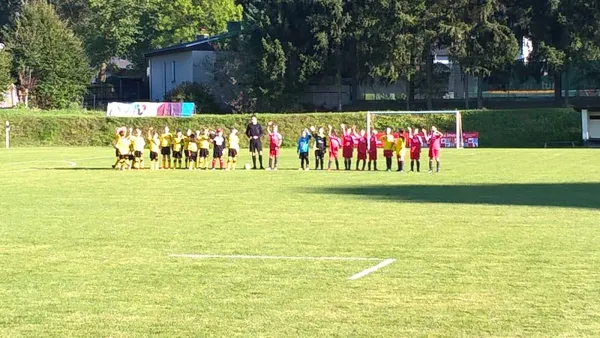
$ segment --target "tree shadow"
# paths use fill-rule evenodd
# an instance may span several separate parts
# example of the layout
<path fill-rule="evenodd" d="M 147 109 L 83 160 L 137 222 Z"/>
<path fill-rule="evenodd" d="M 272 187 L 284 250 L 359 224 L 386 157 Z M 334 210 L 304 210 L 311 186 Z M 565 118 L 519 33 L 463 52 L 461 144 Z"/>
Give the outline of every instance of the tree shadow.
<path fill-rule="evenodd" d="M 396 201 L 436 203 L 503 205 L 560 207 L 600 209 L 600 181 L 590 183 L 564 183 L 548 184 L 540 183 L 506 184 L 456 185 L 386 185 L 342 187 L 322 187 L 313 189 L 312 193 L 339 195 L 351 195 L 382 200 Z"/>

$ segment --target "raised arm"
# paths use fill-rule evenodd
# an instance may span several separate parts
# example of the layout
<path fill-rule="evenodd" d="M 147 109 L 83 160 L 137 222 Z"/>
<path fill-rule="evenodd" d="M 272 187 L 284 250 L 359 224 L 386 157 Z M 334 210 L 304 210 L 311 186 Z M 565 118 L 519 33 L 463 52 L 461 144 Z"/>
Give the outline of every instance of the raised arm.
<path fill-rule="evenodd" d="M 328 125 L 328 136 L 331 137 L 332 135 L 332 131 L 333 129 L 331 125 Z"/>

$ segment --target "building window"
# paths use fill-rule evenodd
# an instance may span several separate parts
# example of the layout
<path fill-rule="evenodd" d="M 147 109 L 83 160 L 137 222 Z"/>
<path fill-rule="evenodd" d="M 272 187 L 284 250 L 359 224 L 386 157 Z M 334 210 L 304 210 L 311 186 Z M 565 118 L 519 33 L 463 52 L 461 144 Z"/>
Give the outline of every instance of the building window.
<path fill-rule="evenodd" d="M 172 61 L 172 82 L 175 83 L 176 81 L 176 62 L 174 61 Z"/>

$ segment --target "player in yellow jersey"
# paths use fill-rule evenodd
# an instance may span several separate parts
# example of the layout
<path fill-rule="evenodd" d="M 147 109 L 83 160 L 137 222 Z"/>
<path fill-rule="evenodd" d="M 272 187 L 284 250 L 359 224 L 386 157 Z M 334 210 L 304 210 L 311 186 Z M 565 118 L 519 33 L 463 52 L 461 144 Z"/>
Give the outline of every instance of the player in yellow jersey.
<path fill-rule="evenodd" d="M 237 135 L 238 131 L 234 128 L 232 128 L 229 135 L 228 140 L 228 159 L 227 170 L 236 170 L 237 158 L 239 151 L 239 138 Z"/>
<path fill-rule="evenodd" d="M 190 129 L 188 129 L 185 136 L 184 137 L 184 142 L 183 146 L 185 159 L 185 169 L 187 169 L 189 168 L 190 158 L 190 153 L 188 149 L 188 146 L 190 138 L 192 134 L 192 130 Z"/>
<path fill-rule="evenodd" d="M 395 140 L 390 127 L 385 128 L 385 133 L 380 139 L 383 144 L 383 153 L 386 160 L 386 170 L 390 173 L 392 166 L 392 161 L 393 153 L 395 149 Z"/>
<path fill-rule="evenodd" d="M 196 136 L 196 134 L 190 133 L 186 148 L 186 151 L 189 155 L 189 165 L 187 169 L 192 170 L 196 169 L 196 163 L 198 152 L 198 146 Z"/>
<path fill-rule="evenodd" d="M 120 135 L 119 135 L 121 130 L 126 130 L 126 127 L 122 126 L 116 128 L 114 137 L 113 144 L 114 145 L 119 141 Z M 114 164 L 112 166 L 113 169 L 116 168 L 119 163 L 120 159 L 120 155 L 117 149 L 115 149 L 115 152 L 116 160 Z"/>
<path fill-rule="evenodd" d="M 165 127 L 162 133 L 159 138 L 160 139 L 160 143 L 162 159 L 162 169 L 169 169 L 171 166 L 171 147 L 173 136 L 169 131 L 169 127 Z"/>
<path fill-rule="evenodd" d="M 126 131 L 122 128 L 119 132 L 119 139 L 115 142 L 114 146 L 117 151 L 119 155 L 118 169 L 122 171 L 126 168 L 129 169 L 130 167 L 127 162 L 129 157 L 130 141 L 126 134 Z"/>
<path fill-rule="evenodd" d="M 401 129 L 399 131 L 399 135 L 395 142 L 395 150 L 397 158 L 398 167 L 397 171 L 400 172 L 404 172 L 404 164 L 405 152 L 406 144 L 404 136 L 404 131 L 405 130 Z"/>
<path fill-rule="evenodd" d="M 133 149 L 133 167 L 136 169 L 144 169 L 144 164 L 143 153 L 145 146 L 145 140 L 140 129 L 136 129 L 134 136 L 130 137 L 130 142 Z"/>
<path fill-rule="evenodd" d="M 130 168 L 132 168 L 134 164 L 135 160 L 134 152 L 134 148 L 133 139 L 134 139 L 133 128 L 130 127 L 129 129 L 128 138 L 130 142 L 130 147 L 128 159 L 128 163 L 130 166 Z"/>
<path fill-rule="evenodd" d="M 206 127 L 201 135 L 198 131 L 197 134 L 197 140 L 199 147 L 199 153 L 197 167 L 200 169 L 208 169 L 208 164 L 209 160 L 208 159 L 210 147 L 211 139 L 209 133 L 209 131 Z"/>
<path fill-rule="evenodd" d="M 173 137 L 172 142 L 173 157 L 174 161 L 173 166 L 175 169 L 175 165 L 178 169 L 182 168 L 183 149 L 184 141 L 184 137 L 181 130 L 179 129 L 178 129 L 175 136 Z"/>
<path fill-rule="evenodd" d="M 160 142 L 160 138 L 158 133 L 151 127 L 148 132 L 147 138 L 150 145 L 150 158 L 151 170 L 159 170 L 159 162 Z"/>

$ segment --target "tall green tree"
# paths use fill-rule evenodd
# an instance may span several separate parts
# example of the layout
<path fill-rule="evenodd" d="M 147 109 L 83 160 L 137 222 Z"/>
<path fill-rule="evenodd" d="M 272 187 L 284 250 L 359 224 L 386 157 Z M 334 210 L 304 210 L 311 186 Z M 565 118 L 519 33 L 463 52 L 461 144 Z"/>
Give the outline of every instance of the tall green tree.
<path fill-rule="evenodd" d="M 508 27 L 504 9 L 498 0 L 488 0 L 479 2 L 464 1 L 458 12 L 458 16 L 454 17 L 455 22 L 450 22 L 458 29 L 450 30 L 450 50 L 452 58 L 458 62 L 466 76 L 472 75 L 478 79 L 477 107 L 482 109 L 483 101 L 482 90 L 483 78 L 498 70 L 514 63 L 519 51 L 519 46 L 513 31 Z M 465 90 L 466 104 L 468 109 L 468 90 Z"/>
<path fill-rule="evenodd" d="M 562 90 L 562 81 L 563 75 L 568 81 L 570 68 L 574 66 L 581 66 L 591 60 L 597 59 L 600 55 L 599 51 L 600 41 L 600 2 L 588 0 L 525 0 L 521 1 L 511 0 L 504 0 L 511 15 L 511 20 L 518 30 L 518 34 L 530 38 L 533 45 L 533 51 L 531 57 L 531 64 L 538 66 L 538 72 L 551 74 L 554 78 L 555 99 L 559 102 L 563 99 Z M 568 87 L 565 87 L 564 104 L 568 104 Z"/>
<path fill-rule="evenodd" d="M 86 91 L 91 78 L 91 72 L 81 42 L 58 16 L 53 6 L 42 0 L 30 0 L 23 8 L 22 12 L 19 16 L 14 18 L 10 29 L 5 32 L 7 47 L 13 56 L 13 72 L 19 75 L 20 84 L 26 91 L 30 91 L 34 96 L 33 104 L 41 108 L 64 108 L 73 103 L 79 103 Z"/>
<path fill-rule="evenodd" d="M 14 81 L 11 75 L 12 63 L 12 59 L 11 55 L 8 51 L 4 50 L 0 50 L 0 93 L 4 92 L 7 87 Z"/>

